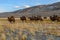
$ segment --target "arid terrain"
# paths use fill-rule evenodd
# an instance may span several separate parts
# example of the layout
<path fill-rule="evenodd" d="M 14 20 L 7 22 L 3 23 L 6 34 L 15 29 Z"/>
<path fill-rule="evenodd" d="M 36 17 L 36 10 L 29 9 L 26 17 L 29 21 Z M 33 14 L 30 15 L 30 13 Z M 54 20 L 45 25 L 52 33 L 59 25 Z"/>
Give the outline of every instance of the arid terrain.
<path fill-rule="evenodd" d="M 15 23 L 11 23 L 6 19 L 8 18 L 0 18 L 0 40 L 60 40 L 60 22 L 55 22 L 57 21 L 54 22 L 49 20 L 39 21 L 32 21 L 28 20 L 24 21 L 24 22 L 19 19 L 20 18 L 16 18 L 15 17 L 16 21 Z"/>

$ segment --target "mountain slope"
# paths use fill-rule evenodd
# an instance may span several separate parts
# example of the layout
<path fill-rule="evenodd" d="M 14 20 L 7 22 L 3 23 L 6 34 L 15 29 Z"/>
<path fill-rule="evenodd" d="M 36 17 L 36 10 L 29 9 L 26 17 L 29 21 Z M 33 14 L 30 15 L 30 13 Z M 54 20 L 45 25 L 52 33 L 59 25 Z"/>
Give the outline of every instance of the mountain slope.
<path fill-rule="evenodd" d="M 60 16 L 60 2 L 56 2 L 58 3 L 55 3 L 47 5 L 41 5 L 35 6 L 28 8 L 19 10 L 12 12 L 8 12 L 2 13 L 1 12 L 0 17 L 7 17 L 12 15 L 16 17 L 19 17 L 24 15 L 25 16 L 30 16 L 34 15 L 34 16 L 38 15 L 45 16 L 50 16 L 56 14 L 59 16 Z"/>

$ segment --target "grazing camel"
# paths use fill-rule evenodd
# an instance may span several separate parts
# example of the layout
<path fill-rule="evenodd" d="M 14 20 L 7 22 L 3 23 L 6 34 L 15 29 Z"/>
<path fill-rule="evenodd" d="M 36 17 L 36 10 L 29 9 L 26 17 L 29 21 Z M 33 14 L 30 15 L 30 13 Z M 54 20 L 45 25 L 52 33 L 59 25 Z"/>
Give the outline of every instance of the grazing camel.
<path fill-rule="evenodd" d="M 15 19 L 14 16 L 10 16 L 9 18 L 8 16 L 8 20 L 11 24 L 11 22 L 15 23 Z"/>
<path fill-rule="evenodd" d="M 53 21 L 60 21 L 60 17 L 56 16 L 58 15 L 52 15 L 54 16 L 50 16 L 50 19 Z"/>
<path fill-rule="evenodd" d="M 28 18 L 31 20 L 36 20 L 34 21 L 41 20 L 42 22 L 43 18 L 42 20 L 41 16 L 33 16 Z"/>
<path fill-rule="evenodd" d="M 27 17 L 23 16 L 19 18 L 23 21 L 27 20 L 26 19 L 26 18 Z"/>

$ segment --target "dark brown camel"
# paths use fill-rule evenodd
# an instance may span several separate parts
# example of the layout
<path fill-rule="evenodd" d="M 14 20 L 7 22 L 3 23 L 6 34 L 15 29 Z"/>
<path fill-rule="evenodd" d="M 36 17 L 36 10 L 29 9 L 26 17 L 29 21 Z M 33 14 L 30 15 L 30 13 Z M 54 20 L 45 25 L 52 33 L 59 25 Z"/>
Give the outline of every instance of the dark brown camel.
<path fill-rule="evenodd" d="M 56 16 L 58 15 L 52 15 L 54 16 L 50 16 L 50 19 L 53 21 L 60 21 L 60 17 Z"/>
<path fill-rule="evenodd" d="M 26 19 L 25 15 L 24 17 L 23 15 L 21 18 L 20 16 L 20 20 L 25 21 Z"/>
<path fill-rule="evenodd" d="M 35 21 L 39 20 L 43 21 L 42 20 L 41 16 L 33 16 L 28 18 L 31 20 L 35 20 Z"/>
<path fill-rule="evenodd" d="M 15 19 L 14 16 L 10 16 L 12 17 L 8 17 L 8 20 L 11 24 L 12 22 L 15 23 Z"/>

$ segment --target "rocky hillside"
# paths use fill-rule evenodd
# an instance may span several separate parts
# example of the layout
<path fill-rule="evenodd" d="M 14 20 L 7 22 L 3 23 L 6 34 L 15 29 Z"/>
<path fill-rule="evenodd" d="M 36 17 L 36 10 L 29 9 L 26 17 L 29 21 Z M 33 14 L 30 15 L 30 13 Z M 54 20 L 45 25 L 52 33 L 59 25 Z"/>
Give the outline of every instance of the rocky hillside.
<path fill-rule="evenodd" d="M 59 16 L 60 16 L 60 2 L 55 3 L 46 5 L 41 5 L 30 7 L 31 8 L 22 9 L 12 12 L 8 12 L 2 13 L 1 12 L 0 17 L 7 17 L 12 15 L 16 17 L 19 17 L 25 15 L 23 16 L 28 16 L 37 15 L 46 16 L 50 16 L 56 14 Z"/>

